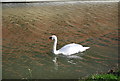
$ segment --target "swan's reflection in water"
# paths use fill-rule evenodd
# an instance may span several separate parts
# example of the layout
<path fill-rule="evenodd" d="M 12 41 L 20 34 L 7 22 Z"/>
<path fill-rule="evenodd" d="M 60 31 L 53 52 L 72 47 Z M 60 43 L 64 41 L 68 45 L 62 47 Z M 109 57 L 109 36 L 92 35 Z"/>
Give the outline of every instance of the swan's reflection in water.
<path fill-rule="evenodd" d="M 57 70 L 58 70 L 59 64 L 58 65 L 59 59 L 58 61 L 59 58 L 68 59 L 66 60 L 69 64 L 73 64 L 76 65 L 77 63 L 77 62 L 73 60 L 78 59 L 82 60 L 84 58 L 80 57 L 85 54 L 81 53 L 78 53 L 80 54 L 69 55 L 65 56 L 67 55 L 58 55 L 54 56 L 53 60 L 52 60 L 55 66 L 54 69 Z"/>
<path fill-rule="evenodd" d="M 55 66 L 54 69 L 57 70 L 58 70 L 58 66 L 57 57 L 58 56 L 54 57 L 52 61 L 53 61 Z"/>

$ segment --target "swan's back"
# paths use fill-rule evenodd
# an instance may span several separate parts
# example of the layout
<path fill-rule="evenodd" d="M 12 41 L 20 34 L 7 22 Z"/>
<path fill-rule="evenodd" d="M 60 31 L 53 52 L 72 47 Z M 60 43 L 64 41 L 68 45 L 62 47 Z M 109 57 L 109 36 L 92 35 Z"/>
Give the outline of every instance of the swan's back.
<path fill-rule="evenodd" d="M 68 44 L 63 47 L 60 49 L 58 51 L 63 54 L 68 55 L 75 54 L 76 53 L 85 51 L 85 50 L 90 48 L 88 47 L 83 47 L 83 46 L 78 44 L 72 43 L 73 44 Z"/>

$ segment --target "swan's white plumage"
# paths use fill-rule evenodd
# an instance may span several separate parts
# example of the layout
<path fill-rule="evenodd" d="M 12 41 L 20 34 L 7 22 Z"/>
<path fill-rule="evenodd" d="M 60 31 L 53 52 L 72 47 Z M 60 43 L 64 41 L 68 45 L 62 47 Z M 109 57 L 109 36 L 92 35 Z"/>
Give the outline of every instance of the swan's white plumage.
<path fill-rule="evenodd" d="M 57 41 L 57 37 L 54 35 L 53 34 L 50 38 L 53 40 L 56 40 L 54 41 L 53 52 L 55 54 L 60 54 L 69 55 L 74 54 L 80 52 L 82 52 L 90 48 L 91 47 L 84 47 L 81 45 L 73 43 L 72 44 L 68 44 L 62 47 L 61 49 L 57 50 L 56 49 Z"/>
<path fill-rule="evenodd" d="M 82 52 L 89 48 L 90 47 L 84 47 L 81 45 L 73 43 L 74 44 L 68 44 L 61 48 L 62 49 L 57 50 L 63 54 L 65 54 L 69 55 L 74 54 L 80 52 Z"/>

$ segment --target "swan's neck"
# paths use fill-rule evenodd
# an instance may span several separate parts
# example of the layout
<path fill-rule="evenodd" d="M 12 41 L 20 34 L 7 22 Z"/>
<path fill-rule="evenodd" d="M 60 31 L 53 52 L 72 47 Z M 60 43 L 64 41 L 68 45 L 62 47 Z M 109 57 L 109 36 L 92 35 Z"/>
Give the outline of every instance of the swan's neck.
<path fill-rule="evenodd" d="M 54 42 L 53 48 L 53 52 L 54 54 L 58 54 L 60 53 L 56 50 L 57 44 L 57 37 Z"/>

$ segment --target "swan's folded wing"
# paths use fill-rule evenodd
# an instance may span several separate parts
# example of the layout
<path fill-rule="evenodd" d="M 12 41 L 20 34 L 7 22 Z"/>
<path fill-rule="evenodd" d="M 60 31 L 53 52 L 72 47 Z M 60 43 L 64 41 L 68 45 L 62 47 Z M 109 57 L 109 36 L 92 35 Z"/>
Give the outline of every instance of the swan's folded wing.
<path fill-rule="evenodd" d="M 80 52 L 80 48 L 83 46 L 76 44 L 70 44 L 66 45 L 60 49 L 59 48 L 59 52 L 61 52 L 63 54 L 68 54 L 66 55 L 74 54 Z"/>
<path fill-rule="evenodd" d="M 69 54 L 70 52 L 70 47 L 72 46 L 66 46 L 62 47 L 60 50 L 59 48 L 59 52 L 61 52 L 63 54 Z"/>

